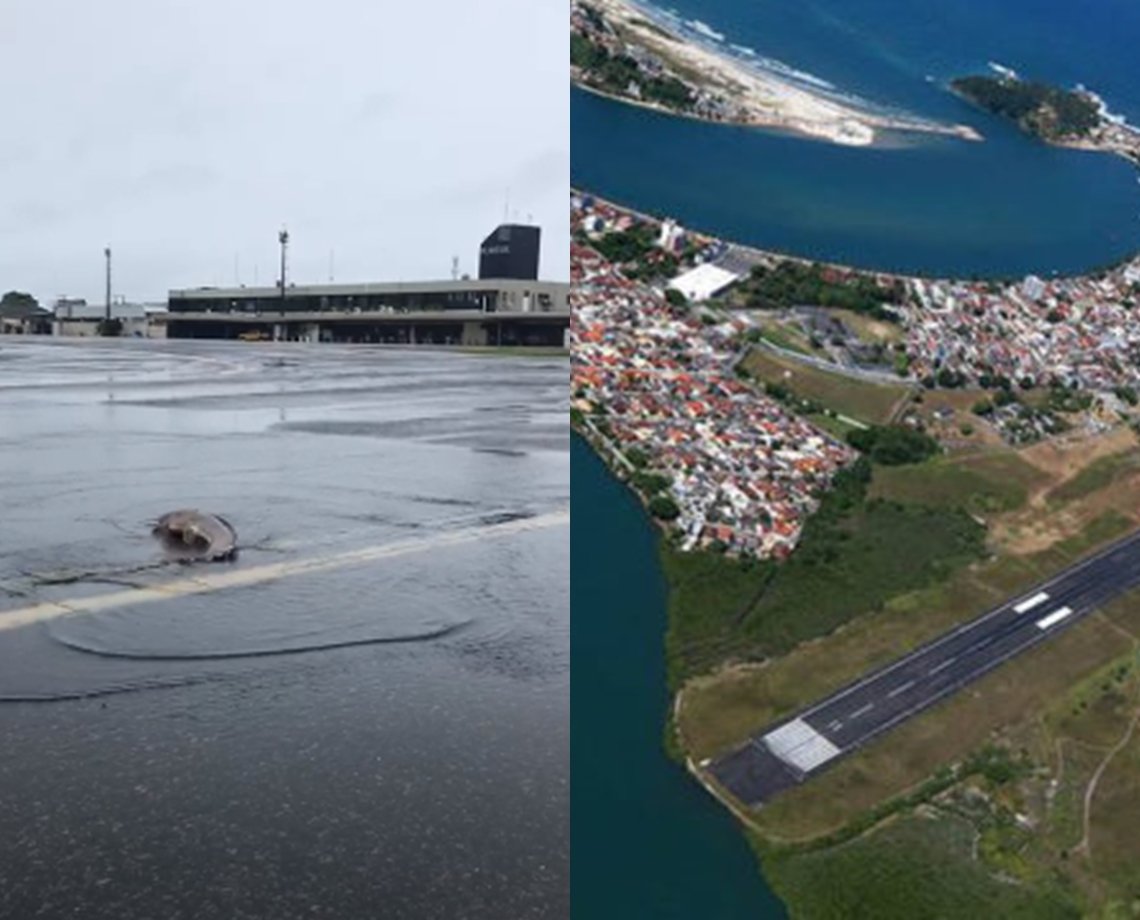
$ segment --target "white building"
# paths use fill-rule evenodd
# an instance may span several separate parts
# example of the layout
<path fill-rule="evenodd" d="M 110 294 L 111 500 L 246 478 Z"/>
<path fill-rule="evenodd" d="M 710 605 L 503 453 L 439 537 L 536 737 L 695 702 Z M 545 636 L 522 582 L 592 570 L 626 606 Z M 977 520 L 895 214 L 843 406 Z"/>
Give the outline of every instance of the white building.
<path fill-rule="evenodd" d="M 679 291 L 690 301 L 698 302 L 710 299 L 738 280 L 740 276 L 721 267 L 708 263 L 704 263 L 668 282 L 668 287 Z"/>

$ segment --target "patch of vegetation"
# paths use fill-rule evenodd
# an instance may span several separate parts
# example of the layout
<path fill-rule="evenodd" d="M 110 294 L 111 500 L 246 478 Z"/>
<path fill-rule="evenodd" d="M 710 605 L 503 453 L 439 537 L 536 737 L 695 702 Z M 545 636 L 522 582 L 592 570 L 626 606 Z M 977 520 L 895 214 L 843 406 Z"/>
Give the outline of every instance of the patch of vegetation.
<path fill-rule="evenodd" d="M 631 476 L 631 483 L 643 494 L 651 497 L 667 490 L 671 484 L 671 480 L 669 476 L 658 473 L 650 473 L 639 470 Z"/>
<path fill-rule="evenodd" d="M 1046 140 L 1058 140 L 1070 137 L 1083 137 L 1100 124 L 1101 117 L 1096 103 L 1085 93 L 1065 90 L 1042 83 L 1004 77 L 982 76 L 968 76 L 951 80 L 952 89 L 988 111 L 1014 120 L 1024 130 Z"/>
<path fill-rule="evenodd" d="M 761 329 L 750 330 L 746 335 L 746 339 L 754 344 L 765 340 L 778 348 L 809 356 L 812 351 L 812 343 L 810 339 L 784 327 L 772 325 Z"/>
<path fill-rule="evenodd" d="M 675 688 L 687 677 L 707 670 L 731 658 L 758 658 L 783 654 L 802 642 L 830 632 L 849 620 L 882 607 L 892 596 L 946 580 L 955 570 L 984 554 L 984 529 L 962 510 L 921 507 L 866 497 L 873 467 L 864 457 L 838 474 L 815 515 L 807 520 L 797 551 L 785 562 L 739 560 L 708 553 L 682 553 L 664 547 L 664 567 L 671 586 L 669 630 L 666 643 L 670 683 Z"/>
<path fill-rule="evenodd" d="M 571 33 L 571 64 L 581 69 L 592 84 L 615 95 L 630 96 L 630 86 L 636 87 L 638 97 L 645 101 L 656 103 L 675 110 L 685 110 L 693 104 L 694 98 L 692 91 L 685 83 L 673 76 L 651 76 L 642 71 L 636 60 L 626 54 L 613 55 L 604 47 L 579 33 Z"/>
<path fill-rule="evenodd" d="M 1073 388 L 1062 386 L 1052 386 L 1049 390 L 1045 406 L 1049 411 L 1069 413 L 1087 411 L 1093 403 L 1093 397 L 1091 393 Z"/>
<path fill-rule="evenodd" d="M 1047 496 L 1049 502 L 1061 504 L 1077 500 L 1109 486 L 1123 476 L 1140 469 L 1140 452 L 1133 449 L 1101 457 L 1086 466 L 1074 476 L 1052 489 Z"/>
<path fill-rule="evenodd" d="M 940 452 L 941 448 L 937 441 L 925 433 L 904 425 L 890 425 L 851 430 L 847 435 L 847 440 L 850 445 L 868 456 L 876 463 L 885 466 L 897 466 L 920 463 Z"/>
<path fill-rule="evenodd" d="M 676 519 L 680 515 L 680 510 L 674 501 L 668 496 L 659 494 L 652 497 L 649 502 L 649 510 L 652 515 L 660 520 L 669 521 Z"/>
<path fill-rule="evenodd" d="M 649 464 L 649 456 L 640 447 L 632 446 L 625 449 L 624 455 L 631 465 L 638 470 L 643 469 Z"/>
<path fill-rule="evenodd" d="M 939 458 L 919 466 L 901 466 L 877 471 L 871 495 L 892 500 L 946 508 L 962 507 L 973 513 L 996 513 L 1015 510 L 1024 506 L 1030 489 L 1041 485 L 1045 478 L 1043 474 L 1013 451 L 968 457 Z"/>
<path fill-rule="evenodd" d="M 593 247 L 609 261 L 619 265 L 638 261 L 646 256 L 656 245 L 656 236 L 651 226 L 647 223 L 638 223 L 625 230 L 608 232 L 592 243 Z"/>
<path fill-rule="evenodd" d="M 680 263 L 676 256 L 661 249 L 657 244 L 657 233 L 649 222 L 639 222 L 625 230 L 609 232 L 589 243 L 608 260 L 621 268 L 623 273 L 631 279 L 648 281 L 672 277 L 677 273 Z M 675 306 L 684 306 L 686 302 L 682 293 L 670 288 L 666 293 L 667 299 Z"/>
<path fill-rule="evenodd" d="M 0 315 L 15 317 L 39 312 L 41 308 L 36 298 L 29 293 L 11 290 L 4 293 L 0 300 Z"/>
<path fill-rule="evenodd" d="M 744 304 L 750 308 L 768 309 L 801 306 L 817 306 L 847 309 L 857 314 L 865 314 L 884 321 L 895 322 L 898 315 L 887 305 L 904 301 L 906 296 L 905 286 L 899 281 L 884 287 L 872 276 L 856 272 L 828 269 L 814 263 L 782 261 L 773 270 L 761 265 L 754 266 L 748 278 L 739 284 L 735 295 L 744 298 Z"/>
<path fill-rule="evenodd" d="M 743 365 L 756 379 L 780 386 L 800 399 L 811 401 L 836 412 L 867 423 L 875 424 L 888 422 L 899 403 L 910 391 L 909 386 L 880 384 L 834 373 L 759 349 L 753 349 L 743 361 Z"/>
<path fill-rule="evenodd" d="M 796 920 L 973 920 L 983 916 L 1007 920 L 1047 920 L 1080 917 L 1080 911 L 1057 885 L 1043 888 L 1013 885 L 995 877 L 973 857 L 974 828 L 967 820 L 942 815 L 936 818 L 912 817 L 900 820 L 842 846 L 811 853 L 764 857 L 765 872 L 777 894 L 789 905 Z"/>

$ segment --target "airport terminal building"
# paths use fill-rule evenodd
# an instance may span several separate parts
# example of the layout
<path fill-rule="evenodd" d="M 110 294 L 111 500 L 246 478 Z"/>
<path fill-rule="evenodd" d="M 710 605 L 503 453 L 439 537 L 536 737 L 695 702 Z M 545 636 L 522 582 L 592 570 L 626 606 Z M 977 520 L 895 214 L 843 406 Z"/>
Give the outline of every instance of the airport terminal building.
<path fill-rule="evenodd" d="M 569 329 L 568 283 L 525 280 L 464 279 L 435 282 L 297 286 L 265 288 L 204 288 L 169 292 L 167 334 L 170 338 L 260 338 L 283 341 L 309 341 L 460 345 L 539 345 L 564 347 Z"/>
<path fill-rule="evenodd" d="M 201 288 L 169 291 L 166 335 L 172 338 L 235 338 L 304 341 L 491 346 L 525 345 L 567 347 L 570 320 L 568 283 L 537 281 L 538 229 L 511 226 L 502 242 L 509 250 L 484 254 L 479 277 L 440 281 L 349 284 L 294 285 L 253 288 Z M 498 240 L 504 228 L 500 227 L 487 240 Z"/>

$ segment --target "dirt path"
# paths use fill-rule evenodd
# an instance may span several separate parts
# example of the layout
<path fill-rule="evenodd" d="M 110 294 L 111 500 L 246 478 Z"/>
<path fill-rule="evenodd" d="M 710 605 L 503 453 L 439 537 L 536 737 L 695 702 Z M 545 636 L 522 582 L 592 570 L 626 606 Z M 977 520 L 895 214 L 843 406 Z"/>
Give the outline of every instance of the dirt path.
<path fill-rule="evenodd" d="M 1083 806 L 1083 835 L 1081 840 L 1073 850 L 1073 853 L 1083 852 L 1088 860 L 1092 860 L 1091 839 L 1091 807 L 1098 783 L 1103 774 L 1115 756 L 1129 744 L 1137 726 L 1140 722 L 1140 709 L 1139 707 L 1130 722 L 1122 738 L 1109 751 L 1099 765 L 1090 780 L 1085 792 Z"/>

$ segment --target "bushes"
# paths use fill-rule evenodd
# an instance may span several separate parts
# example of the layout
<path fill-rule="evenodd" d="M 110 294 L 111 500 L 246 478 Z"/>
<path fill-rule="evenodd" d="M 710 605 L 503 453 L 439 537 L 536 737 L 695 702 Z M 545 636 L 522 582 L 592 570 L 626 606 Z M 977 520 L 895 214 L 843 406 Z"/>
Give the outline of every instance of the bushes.
<path fill-rule="evenodd" d="M 905 299 L 905 290 L 900 283 L 887 287 L 881 286 L 872 276 L 856 273 L 828 274 L 818 265 L 788 261 L 779 263 L 773 270 L 756 265 L 743 287 L 748 296 L 750 306 L 763 308 L 772 307 L 782 308 L 800 305 L 808 305 L 849 309 L 884 321 L 897 322 L 898 316 L 886 305 Z"/>
<path fill-rule="evenodd" d="M 1070 136 L 1083 136 L 1100 123 L 1101 117 L 1096 103 L 1086 94 L 1061 89 L 1041 83 L 985 76 L 971 76 L 951 80 L 951 87 L 988 111 L 1016 120 L 1022 128 L 1047 140 Z"/>
<path fill-rule="evenodd" d="M 630 447 L 625 450 L 625 457 L 633 467 L 639 470 L 643 469 L 648 465 L 649 459 L 648 455 L 640 448 L 636 447 Z"/>
<path fill-rule="evenodd" d="M 671 486 L 671 479 L 667 476 L 655 473 L 647 473 L 639 470 L 632 475 L 631 480 L 636 489 L 649 497 L 665 491 Z"/>
<path fill-rule="evenodd" d="M 848 444 L 870 457 L 874 462 L 887 466 L 901 465 L 920 462 L 940 452 L 939 442 L 924 433 L 905 426 L 894 425 L 890 426 L 878 426 L 850 431 L 847 436 Z"/>

